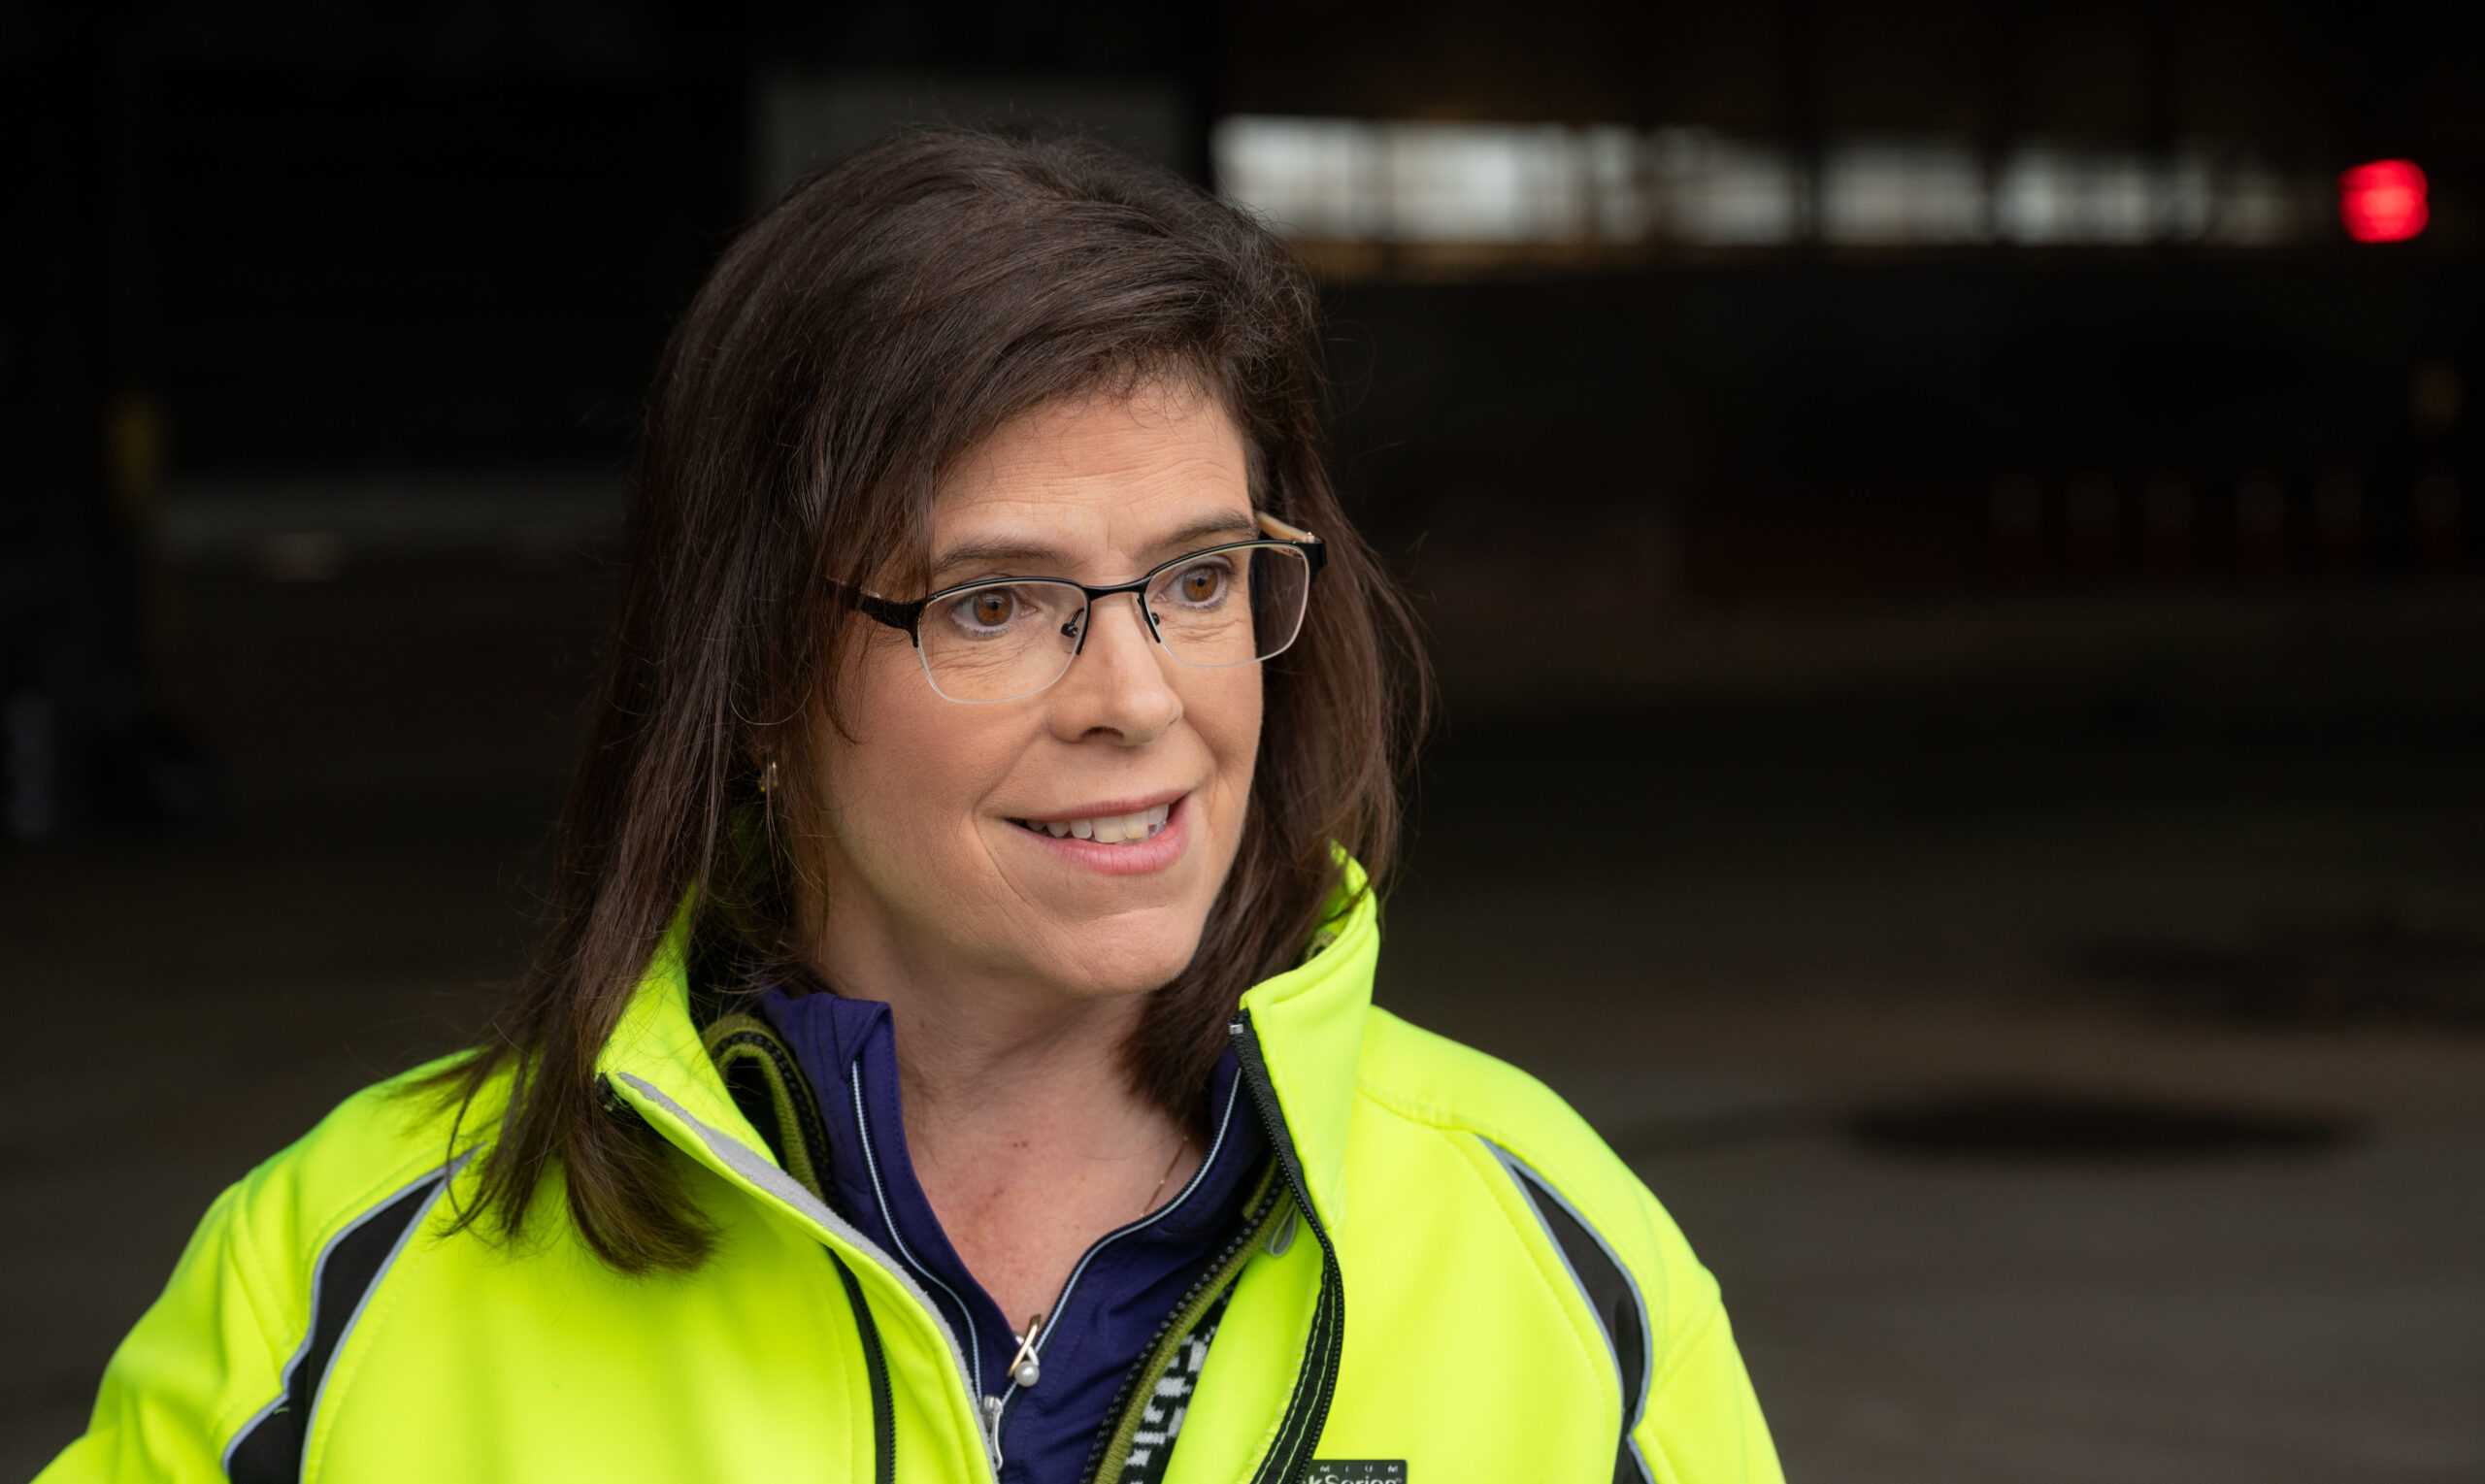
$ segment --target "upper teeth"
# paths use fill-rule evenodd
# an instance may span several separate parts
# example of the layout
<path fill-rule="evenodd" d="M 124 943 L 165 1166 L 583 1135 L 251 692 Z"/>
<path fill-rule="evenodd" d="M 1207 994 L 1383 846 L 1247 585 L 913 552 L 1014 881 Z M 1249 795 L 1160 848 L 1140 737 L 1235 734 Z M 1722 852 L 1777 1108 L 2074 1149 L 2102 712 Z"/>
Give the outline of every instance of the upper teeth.
<path fill-rule="evenodd" d="M 1056 838 L 1072 837 L 1106 843 L 1137 842 L 1150 838 L 1165 827 L 1172 807 L 1168 804 L 1130 813 L 1071 820 L 1024 821 L 1030 828 L 1041 830 Z"/>

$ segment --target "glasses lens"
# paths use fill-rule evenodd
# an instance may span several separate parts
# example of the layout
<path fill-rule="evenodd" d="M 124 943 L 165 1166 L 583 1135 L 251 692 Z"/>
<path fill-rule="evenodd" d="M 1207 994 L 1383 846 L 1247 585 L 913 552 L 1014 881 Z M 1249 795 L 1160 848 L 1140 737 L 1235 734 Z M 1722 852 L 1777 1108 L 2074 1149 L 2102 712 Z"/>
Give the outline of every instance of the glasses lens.
<path fill-rule="evenodd" d="M 1066 583 L 1033 580 L 995 584 L 947 594 L 924 610 L 916 628 L 922 660 L 936 691 L 945 697 L 966 703 L 1011 700 L 1045 688 L 1063 674 L 1075 653 L 1086 600 L 1078 588 Z"/>
<path fill-rule="evenodd" d="M 1309 560 L 1294 547 L 1267 544 L 1202 553 L 1160 574 L 1149 586 L 1147 599 L 1157 631 L 1169 652 L 1187 665 L 1219 669 L 1267 659 L 1284 650 L 1296 638 L 1306 608 L 1310 577 Z"/>

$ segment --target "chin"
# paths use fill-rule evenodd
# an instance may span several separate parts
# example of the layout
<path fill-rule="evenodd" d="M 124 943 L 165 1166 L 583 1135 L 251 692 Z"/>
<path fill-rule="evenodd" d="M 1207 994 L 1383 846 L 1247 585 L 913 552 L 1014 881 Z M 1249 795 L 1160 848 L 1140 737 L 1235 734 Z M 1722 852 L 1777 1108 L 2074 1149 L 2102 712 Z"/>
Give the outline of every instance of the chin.
<path fill-rule="evenodd" d="M 1051 976 L 1077 997 L 1084 999 L 1119 998 L 1155 991 L 1187 969 L 1196 953 L 1205 922 L 1195 918 L 1183 924 L 1151 925 L 1135 931 L 1130 923 L 1108 923 L 1072 935 L 1066 949 L 1054 955 L 1057 970 Z M 1110 944 L 1106 952 L 1095 951 L 1101 939 Z"/>

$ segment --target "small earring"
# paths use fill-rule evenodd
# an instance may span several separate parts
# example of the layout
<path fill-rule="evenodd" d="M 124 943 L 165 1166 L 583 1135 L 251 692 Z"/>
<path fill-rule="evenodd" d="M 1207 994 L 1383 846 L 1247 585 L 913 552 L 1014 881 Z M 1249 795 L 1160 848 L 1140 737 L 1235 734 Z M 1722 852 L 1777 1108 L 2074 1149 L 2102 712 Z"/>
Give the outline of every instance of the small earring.
<path fill-rule="evenodd" d="M 759 791 L 764 795 L 772 791 L 777 779 L 777 762 L 772 758 L 766 761 L 759 785 Z"/>

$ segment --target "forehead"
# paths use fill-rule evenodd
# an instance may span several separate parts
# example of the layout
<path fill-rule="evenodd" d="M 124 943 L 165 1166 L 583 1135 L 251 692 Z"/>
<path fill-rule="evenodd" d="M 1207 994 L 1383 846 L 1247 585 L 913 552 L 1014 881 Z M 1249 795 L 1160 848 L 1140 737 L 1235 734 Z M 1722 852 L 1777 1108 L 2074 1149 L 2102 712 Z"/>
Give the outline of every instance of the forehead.
<path fill-rule="evenodd" d="M 1243 536 L 1252 534 L 1246 453 L 1242 438 L 1217 399 L 1183 384 L 1147 383 L 1127 394 L 1102 393 L 1046 404 L 1013 419 L 962 457 L 934 499 L 930 512 L 930 557 L 937 577 L 959 563 L 1011 557 L 1127 561 L 1152 553 L 1167 542 L 1231 529 Z"/>

